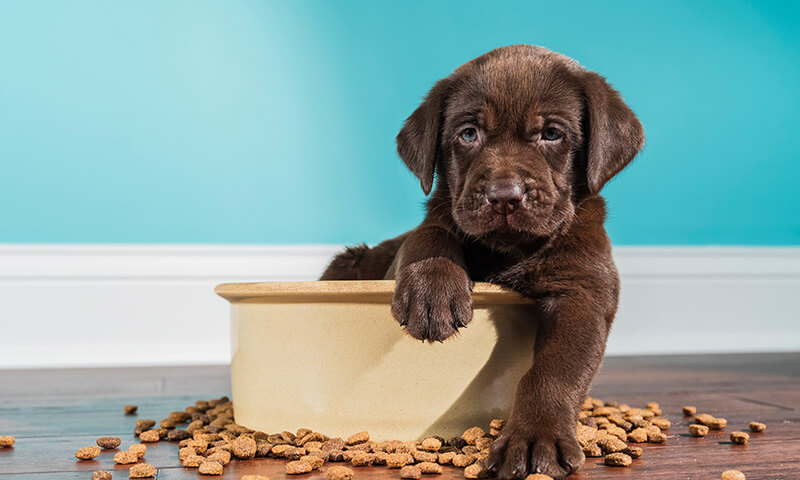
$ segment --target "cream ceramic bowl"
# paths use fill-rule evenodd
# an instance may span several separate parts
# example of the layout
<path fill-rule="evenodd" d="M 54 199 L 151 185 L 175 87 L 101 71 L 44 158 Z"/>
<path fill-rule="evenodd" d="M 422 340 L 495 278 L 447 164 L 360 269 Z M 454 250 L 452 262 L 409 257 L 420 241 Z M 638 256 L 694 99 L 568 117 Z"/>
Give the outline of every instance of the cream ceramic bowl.
<path fill-rule="evenodd" d="M 518 295 L 487 283 L 477 283 L 473 291 L 474 318 L 468 327 L 443 343 L 423 343 L 408 336 L 389 313 L 394 281 L 322 281 L 237 284 L 222 284 L 215 291 L 231 303 L 232 347 L 232 392 L 237 424 L 271 433 L 307 427 L 332 436 L 345 436 L 366 429 L 374 440 L 415 439 L 434 434 L 450 438 L 475 425 L 486 426 L 492 418 L 507 418 L 517 382 L 532 363 L 535 328 L 531 303 Z"/>

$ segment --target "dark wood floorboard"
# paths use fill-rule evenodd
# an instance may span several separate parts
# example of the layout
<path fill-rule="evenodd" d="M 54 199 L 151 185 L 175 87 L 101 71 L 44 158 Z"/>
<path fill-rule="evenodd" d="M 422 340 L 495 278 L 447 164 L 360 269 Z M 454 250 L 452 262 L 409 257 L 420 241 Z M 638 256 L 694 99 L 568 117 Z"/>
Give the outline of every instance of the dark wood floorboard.
<path fill-rule="evenodd" d="M 800 353 L 607 358 L 593 385 L 593 396 L 638 405 L 657 400 L 672 423 L 667 445 L 644 445 L 644 457 L 626 469 L 603 466 L 598 459 L 589 459 L 573 480 L 614 479 L 692 480 L 717 479 L 722 471 L 733 467 L 744 472 L 749 480 L 800 479 Z M 103 452 L 98 459 L 86 462 L 75 461 L 73 454 L 78 448 L 93 444 L 96 436 L 115 435 L 123 439 L 122 448 L 137 441 L 131 432 L 136 419 L 147 418 L 159 419 L 200 399 L 217 397 L 229 393 L 229 378 L 226 366 L 111 369 L 26 370 L 0 371 L 0 435 L 13 435 L 18 439 L 14 449 L 0 449 L 0 480 L 89 479 L 95 469 L 113 470 L 115 479 L 127 478 L 128 467 L 113 465 L 113 451 Z M 160 480 L 200 478 L 196 471 L 179 466 L 176 446 L 165 442 L 149 446 L 145 461 L 157 467 Z M 682 405 L 695 404 L 699 410 L 728 418 L 726 432 L 714 432 L 705 439 L 691 438 L 686 432 L 687 420 L 681 414 Z M 231 462 L 222 478 L 236 479 L 247 473 L 258 473 L 276 480 L 286 478 L 282 461 L 270 459 Z M 768 424 L 767 432 L 753 435 L 748 446 L 736 446 L 727 441 L 730 430 L 745 429 L 752 419 Z M 399 478 L 399 472 L 380 467 L 357 468 L 357 478 Z M 440 478 L 447 480 L 464 478 L 461 470 L 449 468 Z M 139 404 L 138 416 L 122 415 L 123 404 Z M 300 480 L 316 480 L 324 477 L 324 471 L 293 478 Z"/>

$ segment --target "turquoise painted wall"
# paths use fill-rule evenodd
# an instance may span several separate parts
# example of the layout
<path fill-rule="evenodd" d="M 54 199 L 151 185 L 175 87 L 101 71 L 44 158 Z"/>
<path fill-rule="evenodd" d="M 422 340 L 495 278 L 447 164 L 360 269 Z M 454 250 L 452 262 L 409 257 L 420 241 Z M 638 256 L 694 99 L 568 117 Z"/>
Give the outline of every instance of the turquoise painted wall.
<path fill-rule="evenodd" d="M 421 1 L 137 1 L 133 2 L 0 0 L 0 242 L 221 243 L 305 243 L 374 242 L 412 228 L 421 219 L 423 195 L 394 152 L 394 135 L 434 81 L 462 63 L 497 46 L 518 43 L 540 44 L 570 56 L 607 76 L 639 114 L 649 136 L 645 153 L 605 189 L 610 205 L 609 230 L 616 244 L 669 244 L 800 245 L 800 155 L 796 147 L 800 125 L 800 11 L 799 2 L 689 1 L 549 2 Z"/>

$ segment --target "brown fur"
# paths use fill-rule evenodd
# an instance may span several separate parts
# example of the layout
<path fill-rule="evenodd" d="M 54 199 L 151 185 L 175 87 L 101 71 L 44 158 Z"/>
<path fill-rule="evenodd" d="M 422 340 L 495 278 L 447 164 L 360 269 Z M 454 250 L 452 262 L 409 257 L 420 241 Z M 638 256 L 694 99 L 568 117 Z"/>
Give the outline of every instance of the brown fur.
<path fill-rule="evenodd" d="M 585 459 L 574 435 L 578 410 L 602 358 L 608 333 L 618 306 L 619 281 L 604 226 L 606 204 L 599 193 L 604 184 L 630 162 L 644 144 L 644 132 L 635 115 L 601 76 L 586 70 L 568 58 L 539 47 L 520 45 L 494 50 L 463 65 L 450 76 L 437 82 L 421 105 L 406 122 L 397 139 L 399 154 L 428 194 L 439 177 L 422 224 L 410 232 L 372 248 L 354 247 L 334 259 L 322 279 L 367 279 L 394 278 L 397 282 L 392 307 L 393 315 L 413 338 L 443 341 L 470 322 L 472 315 L 470 290 L 473 281 L 492 281 L 536 300 L 540 330 L 533 366 L 520 381 L 510 420 L 492 447 L 489 469 L 502 479 L 521 479 L 535 471 L 561 479 L 580 467 Z"/>

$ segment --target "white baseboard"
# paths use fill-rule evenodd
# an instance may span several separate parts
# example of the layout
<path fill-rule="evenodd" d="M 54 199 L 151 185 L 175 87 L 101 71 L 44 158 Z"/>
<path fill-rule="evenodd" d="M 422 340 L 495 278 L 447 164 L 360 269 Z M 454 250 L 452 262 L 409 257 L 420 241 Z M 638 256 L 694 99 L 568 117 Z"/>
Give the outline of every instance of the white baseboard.
<path fill-rule="evenodd" d="M 255 246 L 45 245 L 0 245 L 0 368 L 181 364 L 221 364 L 229 361 L 228 305 L 212 293 L 217 283 L 316 279 L 339 246 Z M 607 354 L 647 354 L 800 350 L 800 321 L 797 299 L 800 294 L 800 248 L 644 247 L 618 247 L 614 254 L 622 276 L 622 302 L 608 347 Z"/>

